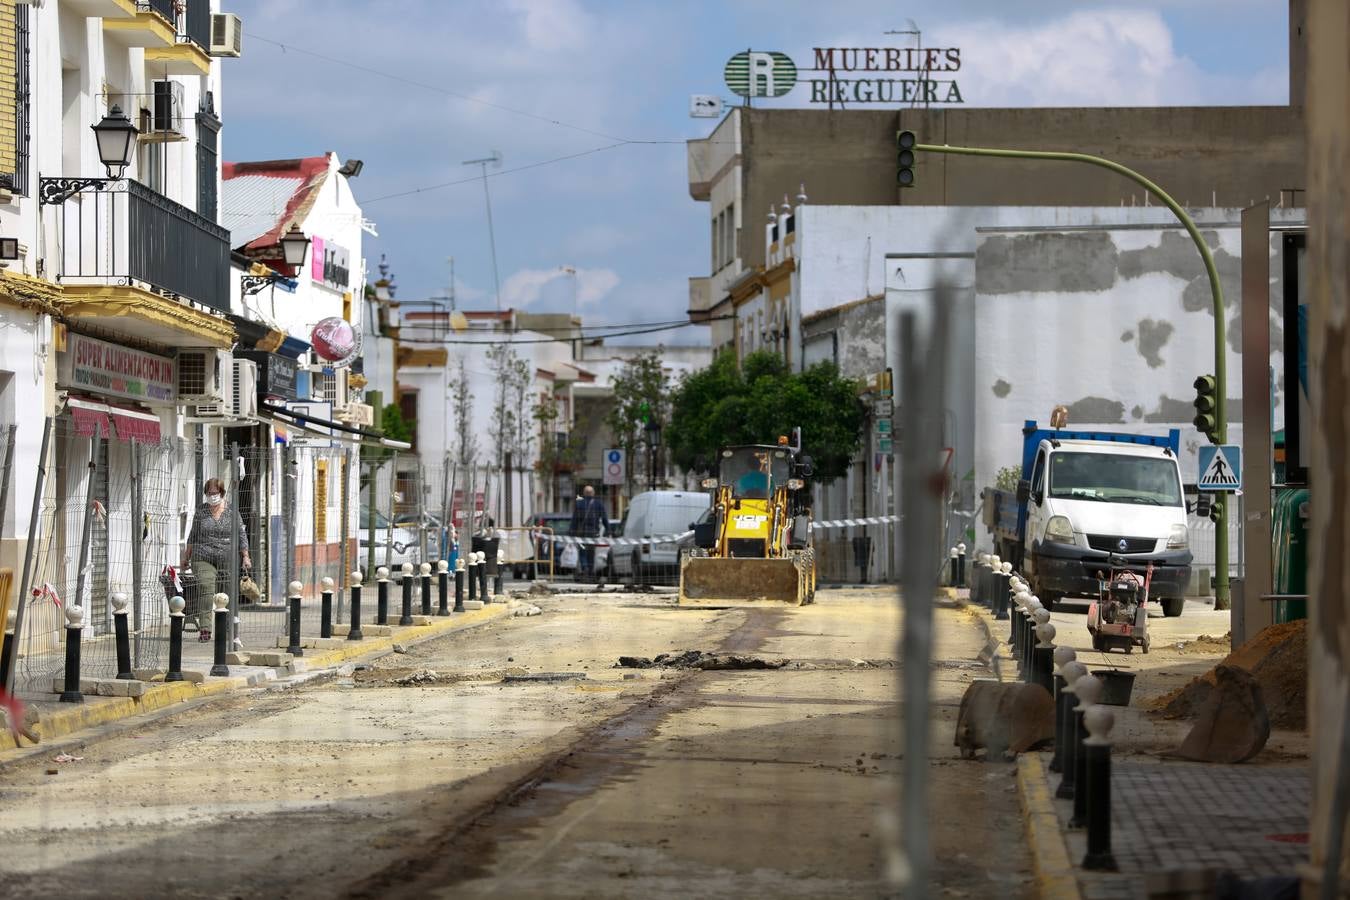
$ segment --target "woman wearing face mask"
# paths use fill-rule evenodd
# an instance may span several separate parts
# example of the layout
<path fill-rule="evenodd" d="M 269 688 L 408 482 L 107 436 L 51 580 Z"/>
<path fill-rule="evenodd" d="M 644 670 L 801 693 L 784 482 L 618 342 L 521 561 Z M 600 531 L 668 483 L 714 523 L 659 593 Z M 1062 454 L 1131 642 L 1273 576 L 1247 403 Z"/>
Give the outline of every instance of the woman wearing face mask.
<path fill-rule="evenodd" d="M 225 582 L 228 572 L 233 528 L 237 533 L 238 547 L 243 571 L 252 569 L 246 536 L 239 512 L 226 507 L 223 482 L 213 477 L 204 484 L 204 502 L 197 511 L 183 554 L 184 568 L 191 568 L 197 583 L 198 601 L 196 615 L 200 642 L 210 641 L 213 611 L 212 599 L 217 592 L 225 589 Z"/>

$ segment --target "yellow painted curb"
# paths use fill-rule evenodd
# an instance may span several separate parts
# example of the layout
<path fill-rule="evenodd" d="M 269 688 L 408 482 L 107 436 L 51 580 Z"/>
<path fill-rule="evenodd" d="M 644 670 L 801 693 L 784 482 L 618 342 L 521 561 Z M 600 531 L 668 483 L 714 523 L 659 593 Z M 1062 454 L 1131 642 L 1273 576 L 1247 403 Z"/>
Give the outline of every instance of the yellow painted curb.
<path fill-rule="evenodd" d="M 194 699 L 221 694 L 248 686 L 247 679 L 236 677 L 212 679 L 199 684 L 191 682 L 157 683 L 149 686 L 140 698 L 106 697 L 41 716 L 38 732 L 44 742 L 143 713 L 154 711 Z M 401 627 L 393 636 L 372 638 L 351 642 L 351 646 L 300 658 L 314 668 L 329 668 L 353 659 L 390 649 L 397 642 L 418 642 L 507 615 L 509 607 L 504 603 L 495 603 L 489 606 L 443 618 L 426 626 Z M 19 746 L 8 730 L 0 730 L 0 751 L 15 749 Z"/>
<path fill-rule="evenodd" d="M 1044 900 L 1081 900 L 1079 887 L 1060 828 L 1059 818 L 1055 810 L 1047 776 L 1041 755 L 1037 753 L 1019 754 L 1017 777 L 1020 799 L 1028 840 L 1032 850 L 1033 873 L 1036 881 L 1038 896 Z"/>
<path fill-rule="evenodd" d="M 350 642 L 350 646 L 339 649 L 307 654 L 301 658 L 317 669 L 339 665 L 352 659 L 390 648 L 396 643 L 418 642 L 458 630 L 463 627 L 484 623 L 508 614 L 508 606 L 504 603 L 494 603 L 481 609 L 455 614 L 451 617 L 441 617 L 429 625 L 415 626 L 401 626 L 393 635 L 386 637 L 372 637 Z"/>

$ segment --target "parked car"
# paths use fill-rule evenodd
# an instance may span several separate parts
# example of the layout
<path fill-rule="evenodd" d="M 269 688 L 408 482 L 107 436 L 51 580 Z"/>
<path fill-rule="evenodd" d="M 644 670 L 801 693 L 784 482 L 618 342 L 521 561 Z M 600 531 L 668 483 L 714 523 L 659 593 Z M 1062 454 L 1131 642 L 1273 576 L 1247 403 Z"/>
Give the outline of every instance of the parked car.
<path fill-rule="evenodd" d="M 605 539 L 619 538 L 622 534 L 623 520 L 619 519 L 608 519 L 606 523 L 604 540 L 596 546 L 593 569 L 600 585 L 612 577 L 611 564 L 612 547 Z"/>
<path fill-rule="evenodd" d="M 429 558 L 433 563 L 440 559 L 449 559 L 451 547 L 456 539 L 455 529 L 443 530 L 440 518 L 425 512 L 420 520 L 426 531 L 426 540 L 429 551 Z M 403 529 L 413 532 L 420 552 L 421 538 L 419 531 L 419 516 L 415 513 L 405 513 L 394 516 L 395 530 Z"/>
<path fill-rule="evenodd" d="M 673 584 L 678 574 L 679 549 L 676 540 L 646 540 L 683 534 L 712 504 L 708 493 L 684 491 L 648 491 L 634 497 L 627 512 L 622 537 L 639 543 L 619 547 L 617 552 L 610 554 L 610 569 L 614 578 L 628 580 L 636 585 L 660 581 Z"/>
<path fill-rule="evenodd" d="M 562 513 L 537 513 L 529 518 L 526 524 L 532 528 L 549 528 L 554 536 L 551 540 L 546 533 L 540 532 L 535 539 L 535 555 L 541 575 L 547 575 L 549 571 L 549 561 L 552 560 L 555 575 L 563 571 L 561 564 L 565 542 L 557 538 L 568 536 L 571 531 L 571 515 Z M 512 567 L 513 578 L 521 579 L 527 576 L 529 566 L 522 563 L 515 563 Z"/>
<path fill-rule="evenodd" d="M 414 525 L 394 523 L 391 542 L 390 531 L 390 520 L 382 513 L 375 511 L 374 516 L 375 532 L 374 537 L 375 567 L 388 566 L 393 571 L 406 562 L 416 567 L 420 564 L 420 534 Z M 365 506 L 360 511 L 357 566 L 365 569 L 370 543 L 370 511 Z"/>

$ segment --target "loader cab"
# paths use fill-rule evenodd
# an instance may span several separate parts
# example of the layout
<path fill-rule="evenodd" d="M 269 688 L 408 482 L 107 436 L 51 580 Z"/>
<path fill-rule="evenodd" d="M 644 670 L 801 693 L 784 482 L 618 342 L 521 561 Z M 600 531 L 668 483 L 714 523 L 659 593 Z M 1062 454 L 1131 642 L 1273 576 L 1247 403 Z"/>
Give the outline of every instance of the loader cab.
<path fill-rule="evenodd" d="M 775 488 L 786 483 L 789 478 L 791 462 L 791 452 L 784 447 L 754 445 L 726 449 L 722 451 L 719 472 L 720 484 L 731 486 L 733 497 L 738 499 L 769 500 Z"/>

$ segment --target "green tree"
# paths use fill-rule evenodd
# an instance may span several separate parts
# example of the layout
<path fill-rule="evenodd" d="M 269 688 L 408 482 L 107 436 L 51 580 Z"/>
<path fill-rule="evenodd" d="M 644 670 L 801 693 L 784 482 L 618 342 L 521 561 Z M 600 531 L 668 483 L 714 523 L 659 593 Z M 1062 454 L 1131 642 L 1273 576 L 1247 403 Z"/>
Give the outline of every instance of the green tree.
<path fill-rule="evenodd" d="M 733 353 L 721 353 L 708 368 L 686 375 L 673 395 L 667 442 L 675 464 L 688 470 L 710 471 L 721 448 L 729 445 L 772 443 L 798 426 L 803 430 L 803 452 L 813 457 L 816 478 L 825 484 L 846 473 L 861 445 L 865 415 L 857 381 L 842 377 L 833 363 L 820 363 L 794 374 L 778 355 L 763 350 L 746 356 L 739 369 Z"/>
<path fill-rule="evenodd" d="M 624 450 L 628 461 L 627 489 L 631 495 L 635 468 L 634 449 L 645 440 L 644 429 L 649 420 L 664 425 L 669 420 L 671 380 L 661 361 L 662 347 L 640 354 L 627 361 L 616 375 L 610 376 L 615 404 L 603 420 L 614 437 L 615 444 Z"/>

